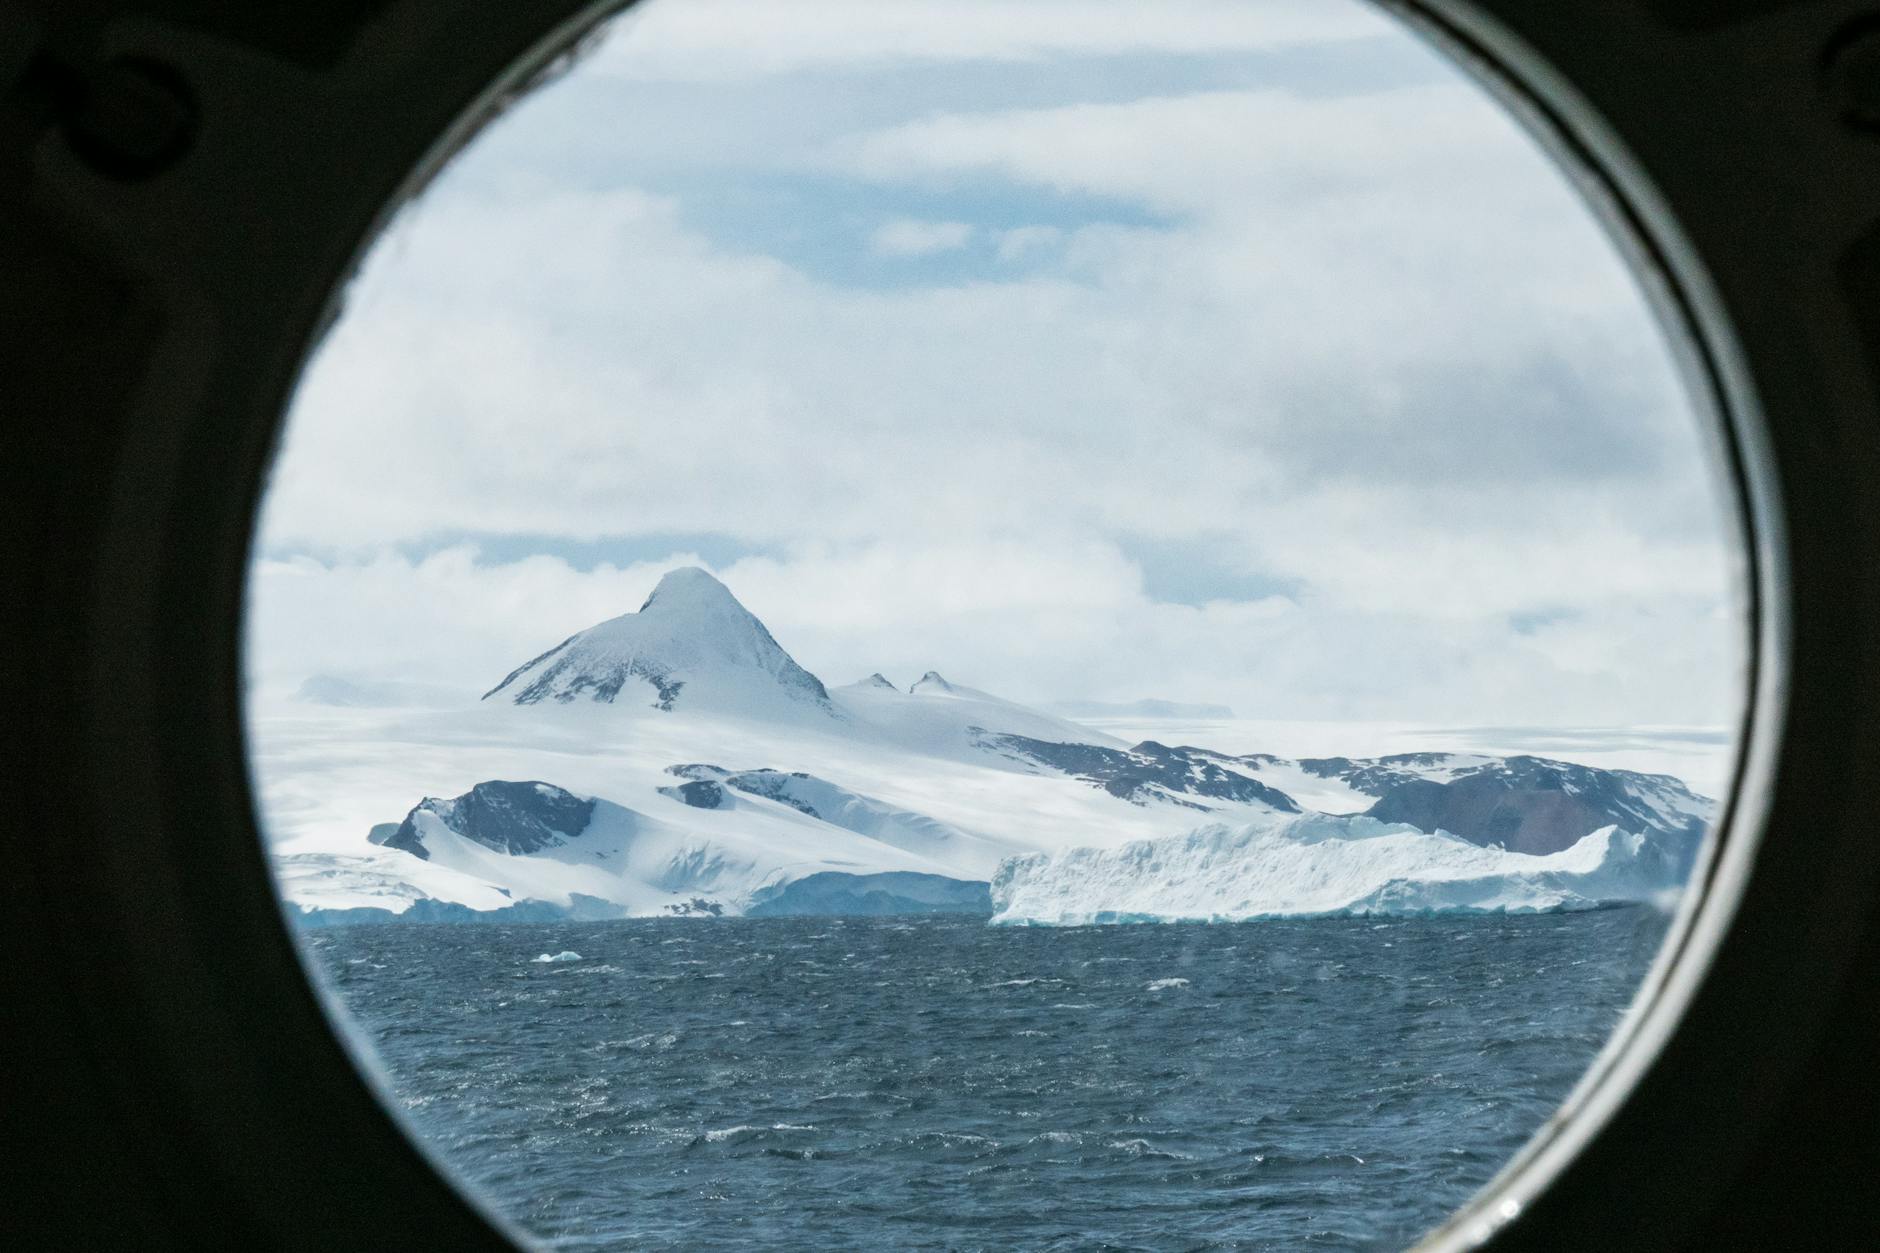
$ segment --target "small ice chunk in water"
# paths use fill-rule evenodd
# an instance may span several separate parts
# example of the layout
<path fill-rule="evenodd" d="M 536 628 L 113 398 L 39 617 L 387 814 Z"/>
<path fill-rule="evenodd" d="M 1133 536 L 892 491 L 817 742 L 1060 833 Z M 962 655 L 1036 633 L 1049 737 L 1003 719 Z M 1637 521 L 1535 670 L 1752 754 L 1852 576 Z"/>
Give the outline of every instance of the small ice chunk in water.
<path fill-rule="evenodd" d="M 544 953 L 533 959 L 533 963 L 559 963 L 583 960 L 582 955 L 573 951 L 566 950 L 552 955 Z"/>
<path fill-rule="evenodd" d="M 1153 992 L 1189 986 L 1190 981 L 1185 978 L 1162 978 L 1146 984 L 1146 990 Z"/>

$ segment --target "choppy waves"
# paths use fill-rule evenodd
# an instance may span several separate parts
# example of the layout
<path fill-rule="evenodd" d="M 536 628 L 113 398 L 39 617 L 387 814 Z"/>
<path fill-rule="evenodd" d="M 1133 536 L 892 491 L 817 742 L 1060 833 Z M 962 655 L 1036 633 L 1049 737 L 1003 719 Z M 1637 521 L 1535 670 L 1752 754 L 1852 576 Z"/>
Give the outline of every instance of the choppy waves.
<path fill-rule="evenodd" d="M 1128 928 L 992 928 L 964 921 L 688 920 L 327 932 L 313 943 L 334 990 L 377 1044 L 398 1103 L 449 1164 L 549 1247 L 569 1248 L 1345 1248 L 1407 1243 L 1478 1189 L 1546 1118 L 1603 1042 L 1663 936 L 1663 917 L 1647 909 L 1578 914 L 1296 921 Z M 582 962 L 536 963 L 560 951 L 585 954 Z"/>

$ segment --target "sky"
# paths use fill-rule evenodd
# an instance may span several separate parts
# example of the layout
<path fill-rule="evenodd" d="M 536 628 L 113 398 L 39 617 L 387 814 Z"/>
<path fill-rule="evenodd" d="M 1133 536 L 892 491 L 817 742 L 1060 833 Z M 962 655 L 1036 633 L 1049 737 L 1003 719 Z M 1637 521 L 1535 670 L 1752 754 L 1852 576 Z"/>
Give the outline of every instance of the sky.
<path fill-rule="evenodd" d="M 515 666 L 592 623 L 635 609 L 665 569 L 695 563 L 715 571 L 799 661 L 833 685 L 879 671 L 905 686 L 927 670 L 1016 699 L 1224 702 L 1246 717 L 1562 726 L 1717 725 L 1736 715 L 1745 653 L 1737 555 L 1707 438 L 1639 288 L 1570 183 L 1492 99 L 1387 17 L 1345 0 L 650 0 L 611 25 L 575 69 L 514 107 L 472 143 L 378 240 L 297 392 L 260 524 L 250 595 L 249 673 L 258 690 L 287 691 L 315 673 L 479 695 Z"/>

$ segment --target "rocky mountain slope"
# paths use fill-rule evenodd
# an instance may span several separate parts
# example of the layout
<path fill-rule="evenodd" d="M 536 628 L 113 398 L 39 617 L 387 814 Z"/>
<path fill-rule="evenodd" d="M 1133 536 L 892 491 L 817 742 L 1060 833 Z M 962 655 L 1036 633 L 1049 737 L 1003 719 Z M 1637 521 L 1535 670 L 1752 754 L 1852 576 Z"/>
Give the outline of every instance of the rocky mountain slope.
<path fill-rule="evenodd" d="M 1435 899 L 1401 884 L 1502 876 L 1503 887 L 1454 888 L 1455 907 L 1557 907 L 1589 899 L 1581 889 L 1649 895 L 1686 874 L 1713 807 L 1674 779 L 1544 759 L 1424 753 L 1365 759 L 1226 753 L 1190 744 L 1128 742 L 930 672 L 904 690 L 880 674 L 834 689 L 797 662 L 720 581 L 701 569 L 670 571 L 640 609 L 579 632 L 511 673 L 450 727 L 454 746 L 419 745 L 411 783 L 455 782 L 456 795 L 427 795 L 361 823 L 350 848 L 280 854 L 289 898 L 318 921 L 559 913 L 576 916 L 981 910 L 1015 922 L 1140 913 L 1143 900 L 1172 916 L 1320 910 L 1330 898 L 1305 883 L 1350 885 L 1338 908 L 1401 908 Z M 542 776 L 515 782 L 488 769 L 527 762 Z M 1227 903 L 1210 880 L 1242 886 Z M 1567 873 L 1594 875 L 1574 888 L 1559 886 Z M 1101 906 L 1107 894 L 1138 905 Z"/>

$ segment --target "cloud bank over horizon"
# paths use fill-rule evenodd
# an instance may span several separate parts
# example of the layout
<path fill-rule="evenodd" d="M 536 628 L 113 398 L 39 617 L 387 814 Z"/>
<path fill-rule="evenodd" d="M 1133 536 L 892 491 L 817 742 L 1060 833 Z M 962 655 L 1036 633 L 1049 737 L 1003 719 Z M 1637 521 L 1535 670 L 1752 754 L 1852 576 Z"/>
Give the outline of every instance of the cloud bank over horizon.
<path fill-rule="evenodd" d="M 666 568 L 712 568 L 810 670 L 837 684 L 880 670 L 907 681 L 928 668 L 1016 699 L 1219 701 L 1255 716 L 1539 724 L 1723 723 L 1736 713 L 1745 654 L 1732 539 L 1704 438 L 1654 320 L 1613 248 L 1561 174 L 1482 92 L 1368 8 L 1347 4 L 1031 0 L 1015 5 L 653 0 L 616 25 L 588 62 L 507 114 L 401 215 L 373 253 L 297 395 L 264 516 L 251 597 L 251 676 L 277 689 L 319 672 L 460 686 L 473 695 L 569 633 L 634 608 Z"/>

